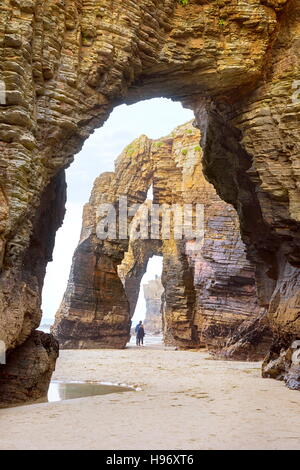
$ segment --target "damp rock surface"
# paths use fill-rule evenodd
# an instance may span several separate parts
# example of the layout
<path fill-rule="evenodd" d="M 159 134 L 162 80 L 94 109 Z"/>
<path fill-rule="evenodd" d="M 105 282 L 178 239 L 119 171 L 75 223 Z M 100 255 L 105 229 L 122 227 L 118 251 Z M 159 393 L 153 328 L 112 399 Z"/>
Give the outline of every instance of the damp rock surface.
<path fill-rule="evenodd" d="M 20 346 L 7 355 L 7 362 L 6 366 L 0 365 L 0 407 L 4 406 L 20 404 L 28 401 L 32 402 L 46 395 L 58 355 L 58 342 L 54 339 L 52 335 L 46 334 L 40 331 L 36 331 L 33 335 Z"/>

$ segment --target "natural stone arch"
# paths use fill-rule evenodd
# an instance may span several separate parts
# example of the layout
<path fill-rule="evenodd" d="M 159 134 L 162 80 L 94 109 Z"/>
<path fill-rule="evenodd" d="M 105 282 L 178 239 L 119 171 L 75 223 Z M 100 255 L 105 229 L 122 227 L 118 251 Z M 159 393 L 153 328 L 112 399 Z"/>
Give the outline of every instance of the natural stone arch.
<path fill-rule="evenodd" d="M 62 220 L 62 202 L 43 207 L 42 196 L 58 188 L 63 193 L 63 169 L 67 167 L 90 133 L 104 122 L 114 105 L 162 95 L 183 102 L 195 110 L 197 120 L 202 129 L 205 171 L 224 199 L 234 204 L 239 214 L 243 238 L 256 265 L 261 303 L 266 306 L 270 305 L 270 322 L 281 338 L 286 335 L 286 346 L 300 334 L 299 315 L 299 132 L 297 117 L 299 103 L 295 81 L 299 79 L 299 5 L 297 0 L 250 0 L 242 3 L 233 0 L 221 5 L 218 1 L 190 0 L 186 7 L 181 7 L 176 0 L 144 0 L 140 2 L 115 0 L 70 1 L 4 0 L 1 4 L 0 34 L 2 62 L 0 76 L 6 90 L 5 104 L 1 98 L 0 134 L 1 156 L 1 283 L 2 289 L 0 331 L 10 353 L 30 336 L 40 322 L 40 298 L 45 266 L 50 259 L 55 232 Z M 51 228 L 44 240 L 36 228 L 41 225 L 42 218 L 49 217 Z M 219 161 L 226 161 L 227 173 Z M 24 265 L 24 258 L 33 261 Z"/>
<path fill-rule="evenodd" d="M 143 136 L 128 145 L 116 161 L 116 173 L 104 173 L 96 179 L 90 199 L 84 210 L 81 239 L 75 252 L 68 285 L 52 331 L 63 348 L 121 348 L 126 346 L 129 338 L 131 323 L 138 297 L 141 279 L 145 272 L 149 258 L 154 255 L 163 255 L 162 283 L 164 288 L 163 330 L 165 340 L 181 348 L 207 346 L 215 353 L 224 355 L 226 342 L 235 335 L 236 330 L 245 322 L 250 329 L 253 322 L 260 320 L 265 311 L 258 306 L 254 278 L 254 267 L 246 259 L 244 246 L 241 240 L 236 212 L 218 197 L 212 185 L 207 182 L 203 175 L 201 161 L 200 132 L 189 122 L 178 127 L 169 135 L 156 140 Z M 232 342 L 228 357 L 252 359 L 263 358 L 267 351 L 271 336 L 262 334 L 262 338 L 256 341 L 256 353 L 250 341 Z M 117 208 L 118 225 L 111 235 L 109 225 L 104 240 L 100 239 L 98 229 L 107 218 L 105 213 L 112 207 Z M 203 217 L 197 220 L 198 234 L 186 232 L 189 220 L 184 211 L 189 207 L 197 210 L 197 203 Z M 126 194 L 129 203 L 139 202 L 139 208 L 134 217 L 130 217 L 130 207 L 121 207 L 119 198 Z M 128 239 L 119 238 L 121 230 L 131 222 Z M 103 215 L 99 209 L 102 202 L 113 204 Z M 151 184 L 153 191 L 153 201 L 145 201 L 147 191 Z M 170 222 L 171 231 L 164 232 Z M 177 219 L 169 218 L 172 214 L 177 214 Z M 182 227 L 176 226 L 176 220 L 181 222 Z M 179 238 L 175 236 L 175 231 L 180 231 Z M 154 213 L 165 208 L 163 213 Z M 122 213 L 126 220 L 121 220 Z"/>
<path fill-rule="evenodd" d="M 128 251 L 126 252 L 121 264 L 118 267 L 118 274 L 122 281 L 129 302 L 131 318 L 134 314 L 138 299 L 140 288 L 140 284 L 143 276 L 146 272 L 149 260 L 154 256 L 163 256 L 162 247 L 162 240 L 129 240 L 129 244 Z M 149 208 L 152 206 L 148 203 L 151 201 L 145 201 Z"/>

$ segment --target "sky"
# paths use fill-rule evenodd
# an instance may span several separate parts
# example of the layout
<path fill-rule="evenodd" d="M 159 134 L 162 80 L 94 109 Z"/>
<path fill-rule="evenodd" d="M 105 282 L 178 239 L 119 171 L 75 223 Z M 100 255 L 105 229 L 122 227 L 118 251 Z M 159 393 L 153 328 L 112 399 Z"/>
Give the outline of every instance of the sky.
<path fill-rule="evenodd" d="M 63 226 L 57 232 L 52 262 L 48 264 L 43 293 L 43 319 L 53 319 L 62 299 L 68 280 L 73 254 L 79 240 L 82 218 L 83 205 L 88 202 L 95 178 L 105 171 L 114 171 L 114 162 L 123 149 L 135 139 L 143 134 L 154 140 L 169 134 L 176 127 L 194 118 L 192 111 L 183 108 L 181 104 L 162 98 L 156 98 L 129 106 L 123 105 L 116 107 L 102 128 L 96 130 L 86 141 L 80 153 L 75 156 L 74 162 L 66 172 L 67 182 L 67 195 L 66 214 Z M 155 278 L 156 274 L 160 275 L 162 267 L 162 258 L 154 257 L 149 260 L 147 271 L 142 280 L 141 284 Z M 137 319 L 143 319 L 145 312 L 145 303 L 142 295 L 140 295 L 136 310 Z"/>
<path fill-rule="evenodd" d="M 161 276 L 162 272 L 162 268 L 163 260 L 162 256 L 154 256 L 148 260 L 147 270 L 141 280 L 139 295 L 137 303 L 134 314 L 132 318 L 132 322 L 134 327 L 140 320 L 144 321 L 145 317 L 146 309 L 146 304 L 142 287 L 144 284 L 153 279 L 155 279 L 155 275 Z"/>

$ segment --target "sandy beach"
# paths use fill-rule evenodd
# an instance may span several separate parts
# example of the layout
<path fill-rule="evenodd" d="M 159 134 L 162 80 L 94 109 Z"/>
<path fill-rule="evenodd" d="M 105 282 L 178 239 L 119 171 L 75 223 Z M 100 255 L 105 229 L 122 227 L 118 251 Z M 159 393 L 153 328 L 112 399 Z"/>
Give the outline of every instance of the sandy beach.
<path fill-rule="evenodd" d="M 77 380 L 100 381 L 125 384 L 141 388 L 141 390 L 51 403 L 45 403 L 0 410 L 1 434 L 0 449 L 105 449 L 109 450 L 142 449 L 300 449 L 300 392 L 288 390 L 281 382 L 260 378 L 260 363 L 225 362 L 212 360 L 206 351 L 177 351 L 151 346 L 138 349 L 131 346 L 124 350 L 67 350 L 61 351 L 53 379 L 69 381 Z"/>

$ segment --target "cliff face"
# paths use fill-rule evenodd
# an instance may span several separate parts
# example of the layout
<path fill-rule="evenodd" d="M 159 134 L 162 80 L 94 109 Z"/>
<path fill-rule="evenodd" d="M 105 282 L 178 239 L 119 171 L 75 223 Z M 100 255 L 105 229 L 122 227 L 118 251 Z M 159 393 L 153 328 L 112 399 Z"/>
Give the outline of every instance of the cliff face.
<path fill-rule="evenodd" d="M 39 325 L 41 318 L 41 294 L 47 262 L 51 260 L 56 231 L 60 225 L 64 215 L 65 191 L 66 187 L 65 183 L 64 172 L 59 172 L 51 181 L 43 192 L 39 206 L 35 209 L 35 216 L 32 222 L 32 230 L 27 248 L 20 259 L 18 252 L 26 241 L 22 238 L 30 235 L 23 232 L 16 237 L 14 242 L 9 245 L 9 257 L 4 260 L 1 274 L 0 313 L 0 338 L 6 345 L 7 365 L 0 365 L 0 406 L 8 404 L 37 399 L 46 394 L 58 354 L 58 343 L 51 336 L 35 330 Z"/>
<path fill-rule="evenodd" d="M 195 110 L 197 122 L 201 128 L 205 173 L 223 199 L 233 204 L 237 210 L 243 239 L 255 265 L 261 305 L 269 309 L 269 320 L 273 330 L 289 344 L 300 337 L 299 308 L 299 87 L 300 6 L 298 0 L 253 0 L 220 2 L 205 0 L 192 0 L 184 7 L 175 0 L 108 1 L 53 0 L 2 0 L 0 7 L 0 49 L 2 58 L 0 72 L 0 202 L 0 243 L 1 285 L 0 337 L 11 351 L 25 342 L 39 324 L 41 287 L 46 263 L 50 259 L 56 229 L 61 223 L 64 205 L 63 198 L 52 198 L 52 188 L 58 184 L 63 193 L 63 170 L 69 165 L 89 134 L 104 122 L 114 105 L 163 95 L 181 101 Z M 37 224 L 42 213 L 50 223 Z M 41 225 L 48 226 L 47 233 L 42 233 Z M 32 266 L 23 260 L 35 260 Z"/>
<path fill-rule="evenodd" d="M 96 180 L 90 200 L 84 211 L 81 239 L 74 256 L 68 286 L 52 331 L 59 340 L 62 347 L 124 347 L 128 339 L 131 318 L 134 312 L 139 292 L 140 283 L 150 257 L 156 255 L 163 255 L 164 309 L 159 321 L 164 324 L 164 335 L 167 341 L 185 348 L 206 345 L 216 354 L 237 358 L 263 358 L 266 353 L 270 337 L 264 343 L 258 335 L 255 347 L 250 338 L 241 346 L 233 342 L 234 346 L 227 351 L 227 343 L 241 324 L 246 321 L 250 329 L 252 322 L 263 316 L 264 311 L 257 304 L 253 266 L 246 259 L 244 246 L 240 238 L 238 220 L 235 210 L 218 197 L 212 185 L 207 182 L 202 173 L 201 150 L 198 144 L 201 133 L 190 122 L 175 129 L 170 135 L 154 141 L 142 136 L 127 147 L 117 160 L 115 173 L 103 174 Z M 139 209 L 130 217 L 130 205 L 125 221 L 129 228 L 129 239 L 120 239 L 116 230 L 104 240 L 99 240 L 97 231 L 102 221 L 100 214 L 100 205 L 109 202 L 117 209 L 118 229 L 124 228 L 121 220 L 120 197 L 125 195 L 130 203 L 139 203 Z M 183 234 L 176 237 L 176 218 L 170 218 L 170 233 L 165 232 L 164 212 L 160 212 L 160 218 L 154 219 L 155 210 L 161 210 L 165 207 L 174 208 L 177 216 L 182 210 Z M 194 205 L 194 211 L 198 206 L 202 211 L 197 223 L 202 233 L 197 240 L 196 233 L 187 233 L 188 220 L 183 210 Z M 147 191 L 151 184 L 153 188 L 153 201 L 145 201 Z M 156 308 L 160 312 L 160 299 Z M 105 258 L 105 264 L 97 261 Z"/>
<path fill-rule="evenodd" d="M 146 284 L 143 284 L 143 288 L 144 296 L 146 303 L 146 314 L 144 322 L 145 328 L 146 333 L 157 334 L 162 333 L 162 314 L 161 310 L 162 302 L 162 296 L 164 289 L 159 276 L 156 276 L 156 278 L 147 282 Z"/>

